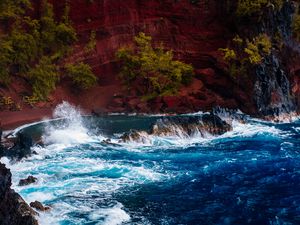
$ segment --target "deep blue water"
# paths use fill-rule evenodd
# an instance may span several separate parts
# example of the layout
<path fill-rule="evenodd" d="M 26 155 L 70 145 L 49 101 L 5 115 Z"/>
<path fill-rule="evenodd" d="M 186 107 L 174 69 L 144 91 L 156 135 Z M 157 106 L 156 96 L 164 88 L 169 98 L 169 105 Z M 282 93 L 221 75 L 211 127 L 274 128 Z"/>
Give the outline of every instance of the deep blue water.
<path fill-rule="evenodd" d="M 39 219 L 42 224 L 84 224 L 88 225 L 97 224 L 113 225 L 118 224 L 191 224 L 195 225 L 218 224 L 300 224 L 300 122 L 280 124 L 266 123 L 250 120 L 245 124 L 233 121 L 233 130 L 219 137 L 203 137 L 198 136 L 183 138 L 179 136 L 169 137 L 148 137 L 149 143 L 143 144 L 135 142 L 129 143 L 118 143 L 118 136 L 131 128 L 143 130 L 158 118 L 155 117 L 138 117 L 114 116 L 98 119 L 94 118 L 82 119 L 77 114 L 70 119 L 53 123 L 45 123 L 27 128 L 27 132 L 42 134 L 46 146 L 34 148 L 40 154 L 18 163 L 8 163 L 7 159 L 2 159 L 11 169 L 13 173 L 14 187 L 28 202 L 38 200 L 52 207 L 50 213 L 42 213 Z M 35 175 L 39 180 L 37 184 L 24 187 L 16 187 L 17 181 L 29 175 Z M 109 137 L 115 145 L 106 144 L 101 141 Z"/>

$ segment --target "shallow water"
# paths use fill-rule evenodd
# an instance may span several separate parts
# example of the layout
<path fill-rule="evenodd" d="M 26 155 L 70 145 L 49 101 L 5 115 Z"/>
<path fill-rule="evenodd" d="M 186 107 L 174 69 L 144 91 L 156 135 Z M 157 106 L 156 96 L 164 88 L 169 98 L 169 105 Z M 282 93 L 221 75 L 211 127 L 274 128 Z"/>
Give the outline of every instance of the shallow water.
<path fill-rule="evenodd" d="M 128 224 L 241 224 L 300 224 L 300 122 L 281 124 L 266 123 L 250 120 L 246 125 L 233 121 L 233 130 L 219 137 L 208 136 L 204 138 L 196 135 L 188 138 L 172 137 L 147 137 L 149 141 L 144 144 L 133 142 L 119 145 L 118 136 L 131 128 L 145 130 L 158 117 L 116 116 L 97 118 L 82 118 L 78 110 L 65 104 L 56 110 L 55 116 L 67 119 L 26 128 L 26 132 L 41 136 L 46 146 L 34 148 L 39 154 L 18 163 L 10 163 L 3 157 L 1 161 L 7 163 L 13 174 L 14 188 L 29 202 L 37 200 L 52 207 L 51 211 L 40 215 L 39 220 L 41 224 L 87 224 L 103 224 L 107 225 Z M 17 187 L 18 180 L 32 174 L 38 178 L 38 184 L 22 187 Z M 110 137 L 114 145 L 105 144 L 101 141 Z"/>

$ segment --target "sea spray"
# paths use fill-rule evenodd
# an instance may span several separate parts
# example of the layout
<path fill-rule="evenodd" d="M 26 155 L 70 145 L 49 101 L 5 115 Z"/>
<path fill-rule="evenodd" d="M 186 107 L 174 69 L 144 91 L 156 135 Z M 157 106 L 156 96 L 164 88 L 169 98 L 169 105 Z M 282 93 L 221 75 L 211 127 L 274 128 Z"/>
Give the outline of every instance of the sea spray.
<path fill-rule="evenodd" d="M 52 116 L 56 119 L 61 119 L 54 123 L 48 122 L 45 127 L 45 132 L 42 137 L 44 144 L 61 144 L 68 145 L 87 142 L 91 140 L 88 129 L 86 127 L 83 121 L 82 114 L 80 108 L 74 106 L 67 102 L 63 102 L 62 104 L 58 105 L 55 109 Z"/>

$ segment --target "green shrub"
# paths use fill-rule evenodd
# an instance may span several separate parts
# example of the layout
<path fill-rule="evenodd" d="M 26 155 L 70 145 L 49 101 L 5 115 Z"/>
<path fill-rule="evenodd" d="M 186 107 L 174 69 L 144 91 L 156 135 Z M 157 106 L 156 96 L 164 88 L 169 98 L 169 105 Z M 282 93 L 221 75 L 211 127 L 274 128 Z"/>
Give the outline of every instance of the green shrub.
<path fill-rule="evenodd" d="M 71 77 L 74 83 L 84 89 L 86 89 L 90 88 L 96 84 L 97 82 L 97 78 L 93 73 L 91 68 L 89 65 L 82 63 L 80 63 L 76 65 L 70 64 L 66 65 L 66 72 L 69 77 Z"/>
<path fill-rule="evenodd" d="M 9 84 L 11 76 L 16 74 L 26 76 L 31 84 L 34 98 L 42 100 L 46 99 L 49 93 L 54 90 L 59 77 L 59 66 L 61 63 L 60 59 L 64 57 L 70 50 L 72 46 L 77 39 L 75 30 L 72 26 L 68 16 L 70 8 L 67 4 L 61 22 L 57 22 L 54 17 L 53 6 L 46 0 L 42 0 L 41 7 L 41 17 L 33 19 L 29 16 L 24 15 L 27 10 L 31 7 L 30 0 L 0 0 L 0 23 L 4 20 L 9 21 L 7 31 L 0 34 L 0 84 Z M 83 69 L 82 73 L 89 75 L 87 67 L 82 67 L 77 70 Z M 83 81 L 85 86 L 88 86 L 90 81 Z"/>
<path fill-rule="evenodd" d="M 268 6 L 273 8 L 275 10 L 279 10 L 282 8 L 284 1 L 285 0 L 238 0 L 237 8 L 236 13 L 238 17 L 248 17 L 261 12 L 263 8 Z"/>
<path fill-rule="evenodd" d="M 23 15 L 26 11 L 28 9 L 31 7 L 31 1 L 29 0 L 1 0 L 0 3 L 0 20 L 2 20 L 15 19 L 21 15 Z"/>
<path fill-rule="evenodd" d="M 176 94 L 179 88 L 183 84 L 188 84 L 191 80 L 194 74 L 192 66 L 179 61 L 174 60 L 172 51 L 165 51 L 162 46 L 155 48 L 152 47 L 151 43 L 152 39 L 150 36 L 146 36 L 143 32 L 138 35 L 134 39 L 137 48 L 135 52 L 132 48 L 120 48 L 116 54 L 117 58 L 122 62 L 122 67 L 120 76 L 124 83 L 130 86 L 137 85 L 144 88 L 143 93 L 147 99 L 156 97 L 157 96 L 172 95 Z"/>
<path fill-rule="evenodd" d="M 38 49 L 37 43 L 35 39 L 31 34 L 23 32 L 18 30 L 14 30 L 11 35 L 10 38 L 12 45 L 13 50 L 12 59 L 13 63 L 19 68 L 19 72 L 24 72 L 28 71 L 31 62 L 37 57 Z"/>
<path fill-rule="evenodd" d="M 264 56 L 266 55 L 270 55 L 271 51 L 272 45 L 270 38 L 265 34 L 260 34 L 251 41 L 246 40 L 247 45 L 245 49 L 244 50 L 245 52 L 248 56 L 247 60 L 252 64 L 257 64 L 261 63 Z"/>
<path fill-rule="evenodd" d="M 30 79 L 32 86 L 33 92 L 33 96 L 40 100 L 46 100 L 49 94 L 56 88 L 56 84 L 59 80 L 59 75 L 57 66 L 53 63 L 49 57 L 44 56 L 36 66 L 29 71 L 28 76 Z"/>
<path fill-rule="evenodd" d="M 11 64 L 12 64 L 12 56 L 14 52 L 11 41 L 3 40 L 0 39 L 0 83 L 5 85 L 9 84 L 10 80 L 10 73 L 9 69 Z"/>
<path fill-rule="evenodd" d="M 94 50 L 96 47 L 97 42 L 96 41 L 96 31 L 91 31 L 90 35 L 90 39 L 85 48 L 86 52 L 90 52 Z"/>
<path fill-rule="evenodd" d="M 292 29 L 293 27 L 293 34 L 295 38 L 299 41 L 300 41 L 300 16 L 299 14 L 295 14 L 293 20 Z"/>
<path fill-rule="evenodd" d="M 245 74 L 247 69 L 254 65 L 262 63 L 265 57 L 271 54 L 272 47 L 272 43 L 270 38 L 265 34 L 261 34 L 250 40 L 245 40 L 237 36 L 233 38 L 231 48 L 223 48 L 219 49 L 223 54 L 223 59 L 228 63 L 229 67 L 228 71 L 234 78 L 235 76 Z"/>

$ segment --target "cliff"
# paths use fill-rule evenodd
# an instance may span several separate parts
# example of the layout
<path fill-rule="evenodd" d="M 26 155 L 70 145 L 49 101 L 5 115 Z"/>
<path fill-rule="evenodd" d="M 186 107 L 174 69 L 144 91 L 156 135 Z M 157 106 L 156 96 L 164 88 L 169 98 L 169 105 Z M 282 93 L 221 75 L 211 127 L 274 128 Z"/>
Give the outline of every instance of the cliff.
<path fill-rule="evenodd" d="M 80 91 L 73 87 L 69 79 L 63 79 L 57 89 L 50 97 L 48 102 L 36 104 L 35 108 L 49 109 L 53 107 L 61 101 L 66 100 L 79 105 L 88 112 L 172 112 L 182 113 L 202 110 L 207 111 L 217 106 L 233 109 L 240 109 L 244 112 L 256 116 L 263 116 L 298 110 L 300 83 L 299 75 L 300 71 L 299 62 L 297 58 L 299 54 L 299 44 L 291 39 L 291 18 L 295 8 L 293 1 L 287 1 L 280 12 L 268 11 L 260 23 L 237 21 L 233 17 L 236 1 L 201 0 L 197 1 L 181 0 L 125 0 L 95 0 L 89 1 L 73 0 L 69 1 L 70 7 L 70 18 L 78 33 L 79 41 L 74 47 L 74 52 L 65 62 L 73 62 L 83 61 L 91 65 L 99 80 L 98 85 L 86 91 Z M 176 58 L 193 65 L 196 71 L 196 75 L 191 85 L 181 89 L 178 96 L 159 97 L 149 102 L 140 101 L 135 91 L 128 91 L 122 86 L 118 77 L 120 66 L 115 57 L 116 51 L 122 46 L 132 45 L 134 36 L 142 31 L 152 36 L 157 45 L 162 42 L 167 49 L 173 49 Z M 234 79 L 228 72 L 219 48 L 225 48 L 236 34 L 252 37 L 262 31 L 273 37 L 279 26 L 284 38 L 284 49 L 279 51 L 273 50 L 271 54 L 262 65 L 253 69 L 253 73 L 245 79 Z M 21 79 L 16 79 L 9 89 L 0 89 L 2 95 L 11 96 L 16 102 L 20 101 L 20 92 L 28 92 L 28 85 Z M 84 49 L 92 31 L 96 31 L 96 50 L 87 54 Z M 58 20 L 62 15 L 67 0 L 51 0 Z M 33 15 L 39 16 L 40 2 L 35 0 Z M 30 107 L 21 104 L 22 108 L 30 111 Z M 296 60 L 287 60 L 292 58 Z"/>

